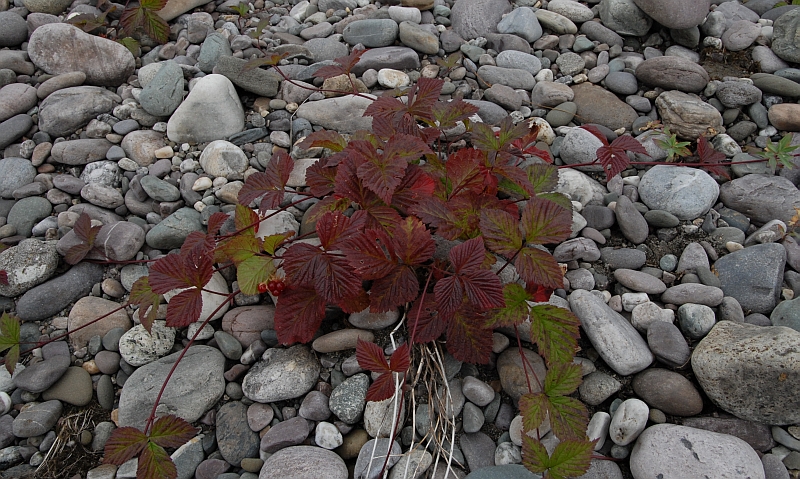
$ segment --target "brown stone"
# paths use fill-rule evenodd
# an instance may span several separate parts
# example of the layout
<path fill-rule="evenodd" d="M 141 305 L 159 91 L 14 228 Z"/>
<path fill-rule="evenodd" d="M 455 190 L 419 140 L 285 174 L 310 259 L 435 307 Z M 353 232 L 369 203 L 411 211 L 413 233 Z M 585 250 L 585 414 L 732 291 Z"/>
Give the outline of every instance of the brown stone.
<path fill-rule="evenodd" d="M 434 5 L 434 0 L 402 0 L 400 4 L 404 7 L 412 7 L 417 8 L 422 11 L 432 9 Z"/>
<path fill-rule="evenodd" d="M 325 92 L 325 97 L 330 98 L 345 95 L 345 92 L 352 92 L 354 84 L 358 93 L 369 93 L 369 90 L 363 82 L 355 77 L 355 75 L 351 74 L 352 85 L 345 75 L 340 75 L 326 79 L 323 84 L 322 88 Z"/>
<path fill-rule="evenodd" d="M 618 98 L 615 94 L 604 89 L 587 82 L 573 86 L 574 97 L 572 101 L 578 106 L 575 118 L 582 123 L 596 123 L 614 130 L 621 128 L 630 129 L 634 120 L 638 118 L 636 111 L 630 106 Z"/>
<path fill-rule="evenodd" d="M 95 335 L 103 336 L 110 330 L 117 327 L 121 327 L 126 330 L 131 329 L 132 323 L 126 311 L 122 309 L 111 314 L 79 330 L 77 329 L 90 323 L 94 320 L 109 313 L 114 310 L 119 308 L 119 303 L 93 296 L 86 296 L 77 301 L 70 312 L 68 326 L 70 344 L 75 349 L 79 349 L 87 345 L 88 341 Z"/>
<path fill-rule="evenodd" d="M 140 166 L 146 167 L 155 162 L 155 151 L 166 146 L 163 133 L 152 130 L 138 130 L 129 133 L 124 137 L 120 145 L 123 149 L 128 157 L 135 161 Z"/>
<path fill-rule="evenodd" d="M 316 351 L 322 353 L 328 353 L 355 348 L 357 343 L 358 339 L 369 342 L 374 341 L 374 334 L 368 331 L 356 329 L 342 329 L 324 335 L 316 339 L 312 344 L 312 348 Z"/>
<path fill-rule="evenodd" d="M 776 104 L 769 108 L 768 116 L 771 124 L 779 130 L 792 131 L 800 131 L 800 105 L 793 103 L 785 103 L 781 104 Z"/>
<path fill-rule="evenodd" d="M 275 307 L 272 305 L 255 305 L 235 308 L 227 312 L 222 319 L 222 330 L 236 338 L 242 345 L 245 348 L 249 347 L 253 342 L 259 339 L 261 331 L 266 330 L 270 330 L 274 328 L 274 323 Z"/>

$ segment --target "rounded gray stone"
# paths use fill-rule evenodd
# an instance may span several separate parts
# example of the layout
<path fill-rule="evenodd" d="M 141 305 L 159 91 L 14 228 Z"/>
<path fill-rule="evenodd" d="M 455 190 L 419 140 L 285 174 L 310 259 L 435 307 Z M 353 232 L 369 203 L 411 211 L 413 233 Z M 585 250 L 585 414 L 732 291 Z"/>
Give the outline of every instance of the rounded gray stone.
<path fill-rule="evenodd" d="M 307 346 L 298 345 L 285 349 L 272 348 L 266 351 L 262 357 L 248 372 L 243 379 L 242 388 L 246 397 L 251 400 L 264 403 L 297 398 L 311 390 L 316 383 L 320 370 L 320 364 L 311 350 Z"/>
<path fill-rule="evenodd" d="M 188 350 L 173 374 L 156 411 L 177 415 L 191 422 L 196 421 L 221 398 L 225 387 L 224 373 L 225 358 L 217 349 L 202 345 L 195 345 Z M 126 381 L 119 401 L 119 425 L 143 428 L 160 388 L 168 373 L 181 353 L 177 352 L 136 369 Z"/>
<path fill-rule="evenodd" d="M 672 424 L 658 424 L 646 429 L 639 437 L 630 454 L 630 466 L 633 477 L 657 477 L 660 473 L 664 477 L 720 477 L 764 479 L 764 472 L 758 454 L 744 441 L 733 436 Z M 720 449 L 726 453 L 720 454 Z"/>
<path fill-rule="evenodd" d="M 322 470 L 326 478 L 333 479 L 347 479 L 348 471 L 343 459 L 333 452 L 322 448 L 310 446 L 292 446 L 280 450 L 270 456 L 264 463 L 259 474 L 258 479 L 319 479 Z"/>
<path fill-rule="evenodd" d="M 684 167 L 676 167 L 659 165 L 652 168 L 644 174 L 638 188 L 640 199 L 651 209 L 664 210 L 674 215 L 681 220 L 690 220 L 701 216 L 706 213 L 716 201 L 719 193 L 719 187 L 710 175 L 699 169 Z"/>

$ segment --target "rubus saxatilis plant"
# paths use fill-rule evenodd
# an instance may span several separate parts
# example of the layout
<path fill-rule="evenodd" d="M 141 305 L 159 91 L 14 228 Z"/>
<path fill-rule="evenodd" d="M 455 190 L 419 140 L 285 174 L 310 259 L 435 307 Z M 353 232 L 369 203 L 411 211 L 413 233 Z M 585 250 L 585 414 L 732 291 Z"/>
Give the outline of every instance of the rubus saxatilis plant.
<path fill-rule="evenodd" d="M 262 172 L 252 174 L 241 189 L 233 218 L 221 212 L 210 216 L 207 232 L 191 232 L 179 251 L 152 261 L 149 274 L 134 283 L 127 305 L 138 307 L 138 319 L 149 332 L 164 294 L 178 290 L 167 306 L 166 326 L 181 328 L 200 320 L 204 288 L 217 268 L 235 266 L 238 291 L 252 296 L 269 290 L 276 304 L 275 328 L 281 344 L 311 341 L 331 305 L 349 314 L 369 308 L 373 313 L 404 309 L 409 339 L 386 360 L 379 347 L 361 342 L 355 351 L 362 366 L 381 374 L 368 391 L 368 400 L 381 400 L 397 393 L 394 377 L 404 378 L 414 345 L 443 339 L 454 358 L 473 363 L 488 363 L 492 351 L 492 329 L 530 324 L 530 341 L 536 344 L 549 369 L 543 379 L 526 367 L 529 390 L 519 401 L 525 429 L 522 463 L 530 470 L 554 478 L 580 475 L 588 469 L 594 444 L 586 439 L 587 409 L 572 396 L 581 381 L 580 369 L 572 364 L 577 348 L 579 320 L 568 310 L 546 303 L 553 291 L 564 286 L 562 268 L 544 246 L 559 243 L 571 237 L 572 207 L 566 196 L 552 192 L 559 176 L 548 153 L 535 147 L 539 128 L 505 119 L 497 129 L 471 119 L 478 109 L 462 100 L 439 101 L 442 80 L 422 78 L 406 92 L 405 99 L 378 97 L 364 113 L 372 118 L 372 131 L 359 131 L 347 137 L 332 131 L 316 131 L 303 141 L 300 148 L 325 148 L 329 153 L 306 170 L 306 189 L 294 191 L 285 186 L 296 164 L 287 153 L 278 149 Z M 175 478 L 177 473 L 167 451 L 190 439 L 196 430 L 183 419 L 170 415 L 156 418 L 156 409 L 168 378 L 157 398 L 143 430 L 131 427 L 116 428 L 106 446 L 104 461 L 116 465 L 138 456 L 138 478 Z M 257 236 L 258 223 L 292 206 L 284 201 L 287 192 L 320 199 L 305 219 L 314 224 L 315 239 L 280 233 L 265 237 Z M 69 262 L 81 261 L 93 249 L 97 230 L 85 216 L 80 218 L 74 231 L 81 243 L 67 254 Z M 19 330 L 16 318 L 4 318 L 0 323 L 0 348 L 18 354 Z M 358 51 L 317 72 L 322 78 L 349 73 L 362 53 Z M 534 432 L 547 419 L 560 443 L 549 455 Z M 504 270 L 514 270 L 520 280 L 501 281 Z"/>

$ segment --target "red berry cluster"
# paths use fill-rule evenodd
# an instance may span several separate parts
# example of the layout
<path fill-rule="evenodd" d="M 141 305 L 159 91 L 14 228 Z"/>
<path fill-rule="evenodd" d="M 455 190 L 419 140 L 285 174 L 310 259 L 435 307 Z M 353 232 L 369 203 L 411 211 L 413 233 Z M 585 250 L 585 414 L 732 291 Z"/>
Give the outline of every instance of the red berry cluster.
<path fill-rule="evenodd" d="M 263 293 L 268 292 L 274 296 L 279 296 L 286 288 L 286 284 L 284 278 L 273 277 L 269 279 L 266 283 L 259 283 L 258 288 L 258 292 Z"/>

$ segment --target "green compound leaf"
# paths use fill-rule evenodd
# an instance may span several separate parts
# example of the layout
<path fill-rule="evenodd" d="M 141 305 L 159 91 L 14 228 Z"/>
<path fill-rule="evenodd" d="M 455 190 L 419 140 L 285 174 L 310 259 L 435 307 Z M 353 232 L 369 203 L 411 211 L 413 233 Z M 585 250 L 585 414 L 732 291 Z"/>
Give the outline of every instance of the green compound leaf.
<path fill-rule="evenodd" d="M 523 434 L 523 446 L 522 451 L 523 465 L 532 472 L 539 473 L 544 473 L 544 479 L 564 479 L 582 476 L 589 470 L 594 443 L 589 441 L 571 440 L 564 440 L 555 447 L 552 455 L 548 455 L 547 451 L 541 443 Z"/>
<path fill-rule="evenodd" d="M 585 433 L 588 422 L 588 413 L 585 406 L 578 400 L 565 395 L 573 393 L 581 381 L 581 373 L 580 366 L 573 363 L 551 366 L 545 377 L 544 392 L 524 394 L 520 400 L 520 410 L 523 416 L 523 425 L 526 430 L 532 430 L 537 428 L 549 417 L 553 432 L 557 437 L 565 439 L 585 439 Z"/>
<path fill-rule="evenodd" d="M 20 324 L 19 319 L 4 312 L 0 319 L 0 352 L 8 350 L 5 356 L 5 366 L 9 374 L 13 374 L 16 365 L 20 355 Z"/>
<path fill-rule="evenodd" d="M 540 304 L 532 307 L 530 311 L 531 327 L 531 341 L 536 343 L 540 352 L 549 365 L 571 363 L 577 348 L 577 339 L 579 335 L 579 320 L 574 314 L 566 309 L 547 304 Z"/>
<path fill-rule="evenodd" d="M 528 319 L 530 308 L 528 301 L 532 299 L 529 293 L 520 285 L 516 283 L 510 283 L 503 286 L 503 294 L 505 306 L 493 311 L 486 326 L 492 328 L 497 327 L 518 325 Z"/>
<path fill-rule="evenodd" d="M 260 283 L 266 283 L 272 275 L 277 271 L 272 258 L 268 256 L 253 255 L 240 263 L 237 267 L 237 279 L 240 291 L 246 295 L 257 295 L 261 293 L 258 288 Z"/>

